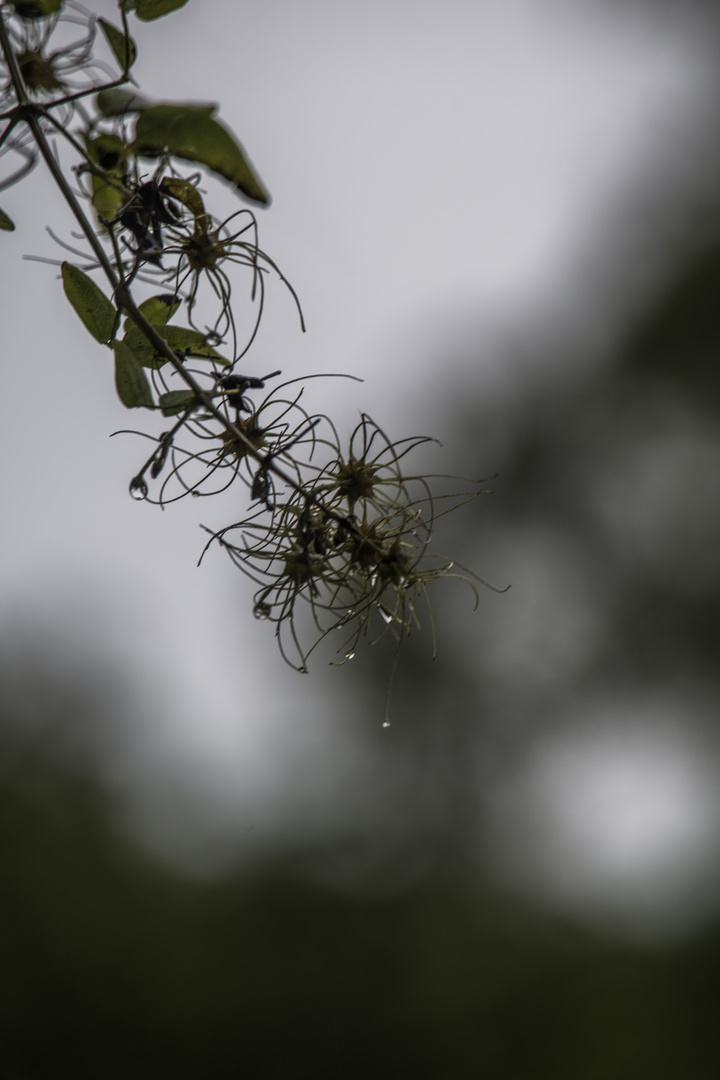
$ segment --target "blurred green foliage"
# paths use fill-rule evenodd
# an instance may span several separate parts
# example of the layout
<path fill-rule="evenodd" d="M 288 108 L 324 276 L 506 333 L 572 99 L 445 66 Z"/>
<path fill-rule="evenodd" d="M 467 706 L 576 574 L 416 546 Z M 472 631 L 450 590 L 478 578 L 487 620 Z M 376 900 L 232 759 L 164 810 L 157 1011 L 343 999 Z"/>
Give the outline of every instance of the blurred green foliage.
<path fill-rule="evenodd" d="M 671 947 L 641 947 L 577 929 L 498 893 L 476 876 L 430 875 L 421 883 L 385 896 L 322 884 L 307 871 L 307 860 L 270 853 L 266 860 L 199 883 L 152 860 L 116 829 L 108 795 L 82 764 L 54 760 L 6 727 L 2 736 L 4 771 L 0 841 L 3 887 L 0 893 L 0 1075 L 11 1080 L 73 1080 L 251 1075 L 261 1077 L 465 1077 L 479 1075 L 585 1080 L 661 1078 L 687 1075 L 699 1080 L 716 1076 L 716 1009 L 720 978 L 720 926 Z"/>

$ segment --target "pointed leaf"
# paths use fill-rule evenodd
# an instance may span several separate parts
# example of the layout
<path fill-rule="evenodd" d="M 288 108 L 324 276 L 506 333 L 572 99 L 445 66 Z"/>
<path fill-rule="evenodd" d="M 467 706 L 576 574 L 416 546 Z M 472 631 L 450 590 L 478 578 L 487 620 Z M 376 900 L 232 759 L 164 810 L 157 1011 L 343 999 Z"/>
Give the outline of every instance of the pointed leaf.
<path fill-rule="evenodd" d="M 153 326 L 163 329 L 177 311 L 180 306 L 180 301 L 171 294 L 162 294 L 148 298 L 139 305 L 138 309 Z M 129 317 L 125 320 L 124 329 L 126 333 L 135 325 L 132 319 Z"/>
<path fill-rule="evenodd" d="M 99 22 L 107 40 L 123 72 L 127 73 L 137 59 L 137 51 L 134 41 L 104 19 L 100 17 Z"/>
<path fill-rule="evenodd" d="M 144 21 L 152 21 L 176 10 L 184 6 L 188 0 L 125 0 L 125 10 L 134 10 L 138 18 Z"/>
<path fill-rule="evenodd" d="M 164 416 L 169 417 L 183 412 L 197 401 L 195 394 L 191 389 L 185 390 L 170 391 L 159 396 L 158 403 Z"/>
<path fill-rule="evenodd" d="M 112 344 L 115 355 L 115 382 L 118 395 L 123 404 L 128 408 L 141 407 L 153 408 L 154 404 L 152 394 L 144 371 L 126 341 L 116 341 Z"/>
<path fill-rule="evenodd" d="M 162 334 L 171 349 L 189 352 L 196 356 L 208 357 L 218 366 L 228 366 L 229 362 L 218 354 L 207 342 L 203 334 L 190 329 L 167 324 L 162 329 Z M 156 369 L 160 368 L 168 362 L 165 357 L 158 353 L 139 328 L 133 324 L 129 328 L 123 340 L 128 344 L 139 363 L 146 367 Z"/>
<path fill-rule="evenodd" d="M 197 331 L 188 328 L 171 325 L 166 327 L 165 334 L 169 344 L 173 349 L 186 351 L 196 357 L 205 357 L 211 359 L 219 366 L 229 366 L 229 361 L 222 357 L 212 346 L 207 343 L 205 336 Z"/>
<path fill-rule="evenodd" d="M 11 218 L 0 209 L 0 229 L 8 231 L 15 231 L 15 225 Z"/>
<path fill-rule="evenodd" d="M 112 337 L 116 316 L 116 312 L 113 305 L 92 279 L 72 264 L 63 261 L 61 270 L 64 289 L 68 299 L 85 326 L 96 340 L 103 344 L 109 343 Z"/>
<path fill-rule="evenodd" d="M 137 121 L 134 147 L 135 153 L 150 157 L 161 157 L 167 152 L 184 159 L 202 164 L 231 182 L 248 198 L 264 204 L 269 204 L 269 196 L 252 168 L 242 148 L 226 128 L 204 111 L 195 107 L 178 105 L 157 105 L 142 112 Z"/>

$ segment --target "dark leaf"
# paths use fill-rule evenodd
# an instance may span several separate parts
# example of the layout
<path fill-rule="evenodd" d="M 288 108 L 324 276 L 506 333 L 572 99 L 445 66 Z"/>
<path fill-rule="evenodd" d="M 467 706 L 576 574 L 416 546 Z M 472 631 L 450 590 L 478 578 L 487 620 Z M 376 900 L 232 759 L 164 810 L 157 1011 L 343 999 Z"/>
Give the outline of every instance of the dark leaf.
<path fill-rule="evenodd" d="M 152 325 L 159 328 L 164 327 L 177 311 L 181 303 L 171 294 L 161 294 L 147 299 L 140 304 L 138 309 Z M 126 334 L 134 325 L 131 318 L 126 318 L 124 328 Z"/>
<path fill-rule="evenodd" d="M 227 129 L 201 108 L 178 105 L 156 105 L 142 112 L 137 121 L 134 148 L 137 154 L 158 158 L 168 152 L 182 159 L 202 164 L 231 182 L 248 198 L 264 204 L 269 204 L 269 196 L 252 168 L 242 148 Z"/>
<path fill-rule="evenodd" d="M 125 341 L 117 341 L 112 344 L 115 355 L 115 382 L 118 395 L 123 404 L 129 408 L 141 407 L 154 408 L 151 390 L 144 371 L 130 348 Z"/>
<path fill-rule="evenodd" d="M 7 215 L 0 209 L 0 229 L 7 231 L 15 231 L 15 225 L 11 218 Z"/>
<path fill-rule="evenodd" d="M 188 0 L 124 0 L 124 7 L 126 11 L 134 10 L 138 18 L 144 21 L 152 21 L 170 13 L 184 6 Z"/>
<path fill-rule="evenodd" d="M 131 112 L 140 112 L 151 107 L 151 102 L 138 93 L 118 86 L 112 89 L 100 91 L 97 96 L 96 103 L 99 110 L 106 117 L 121 115 Z"/>
<path fill-rule="evenodd" d="M 94 208 L 99 218 L 106 221 L 114 219 L 117 213 L 130 199 L 132 193 L 123 185 L 127 155 L 127 148 L 122 138 L 110 133 L 103 133 L 92 139 L 86 139 L 86 150 L 89 160 L 104 170 L 107 178 L 93 173 L 91 177 L 92 199 Z"/>
<path fill-rule="evenodd" d="M 190 352 L 194 355 L 211 358 L 217 366 L 226 366 L 230 363 L 218 354 L 215 349 L 206 343 L 206 339 L 201 333 L 187 328 L 168 325 L 162 328 L 162 335 L 171 349 Z M 146 367 L 158 369 L 168 362 L 165 357 L 155 351 L 154 347 L 136 325 L 131 325 L 123 340 L 129 345 L 140 364 Z"/>
<path fill-rule="evenodd" d="M 99 22 L 107 40 L 123 72 L 128 72 L 137 59 L 137 51 L 134 41 L 104 19 L 100 17 Z"/>
<path fill-rule="evenodd" d="M 180 177 L 166 176 L 161 182 L 161 187 L 164 193 L 171 196 L 184 204 L 195 217 L 205 213 L 204 203 L 196 187 L 186 180 Z"/>
<path fill-rule="evenodd" d="M 169 416 L 176 415 L 184 411 L 196 402 L 196 398 L 194 392 L 190 389 L 186 390 L 171 391 L 160 395 L 158 402 L 164 416 Z"/>
<path fill-rule="evenodd" d="M 27 2 L 14 2 L 14 13 L 22 18 L 29 19 L 38 19 L 53 14 L 61 9 L 64 0 L 27 0 Z"/>
<path fill-rule="evenodd" d="M 109 343 L 112 337 L 116 314 L 114 306 L 92 279 L 72 264 L 63 261 L 62 266 L 62 278 L 65 292 L 68 299 L 85 326 L 96 340 L 103 344 Z"/>
<path fill-rule="evenodd" d="M 99 110 L 107 117 L 136 112 L 140 113 L 157 106 L 157 104 L 139 93 L 118 87 L 98 92 L 96 103 Z M 211 102 L 188 102 L 173 106 L 165 106 L 171 108 L 187 108 L 211 115 L 217 112 L 218 104 Z"/>

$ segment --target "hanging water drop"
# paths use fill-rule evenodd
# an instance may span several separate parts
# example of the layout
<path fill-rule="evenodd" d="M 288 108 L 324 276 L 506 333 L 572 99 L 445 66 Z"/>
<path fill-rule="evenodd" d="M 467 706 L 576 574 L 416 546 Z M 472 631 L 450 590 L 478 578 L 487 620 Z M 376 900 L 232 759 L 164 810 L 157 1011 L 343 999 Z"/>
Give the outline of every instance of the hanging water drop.
<path fill-rule="evenodd" d="M 265 620 L 270 617 L 272 609 L 270 604 L 263 602 L 258 602 L 253 609 L 253 614 L 256 619 L 261 620 Z"/>
<path fill-rule="evenodd" d="M 386 729 L 390 727 L 392 723 L 388 720 L 386 720 L 382 723 L 382 727 Z"/>
<path fill-rule="evenodd" d="M 143 477 L 141 476 L 136 476 L 131 481 L 129 487 L 129 491 L 132 498 L 139 501 L 144 500 L 148 495 L 148 487 Z"/>
<path fill-rule="evenodd" d="M 381 616 L 386 623 L 389 624 L 393 621 L 394 616 L 384 608 L 378 605 L 378 610 Z"/>
<path fill-rule="evenodd" d="M 345 654 L 345 660 L 348 661 L 352 660 L 355 656 L 355 653 L 352 649 Z"/>

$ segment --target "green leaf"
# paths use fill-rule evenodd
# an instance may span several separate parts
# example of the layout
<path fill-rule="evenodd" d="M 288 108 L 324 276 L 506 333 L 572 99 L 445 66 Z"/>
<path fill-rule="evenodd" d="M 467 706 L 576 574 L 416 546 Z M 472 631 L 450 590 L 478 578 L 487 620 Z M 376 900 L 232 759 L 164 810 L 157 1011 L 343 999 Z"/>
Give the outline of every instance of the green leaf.
<path fill-rule="evenodd" d="M 104 19 L 100 17 L 99 22 L 107 40 L 123 72 L 128 72 L 137 59 L 137 51 L 134 41 Z"/>
<path fill-rule="evenodd" d="M 125 177 L 127 156 L 127 146 L 121 138 L 111 133 L 103 133 L 92 139 L 86 138 L 85 142 L 88 159 L 102 169 L 106 175 L 107 179 L 95 173 L 91 175 L 92 202 L 98 217 L 103 220 L 112 220 L 120 209 L 131 197 L 131 191 L 125 187 L 123 181 Z"/>
<path fill-rule="evenodd" d="M 158 403 L 164 416 L 172 416 L 183 412 L 197 401 L 194 391 L 189 389 L 185 390 L 170 391 L 159 396 Z"/>
<path fill-rule="evenodd" d="M 160 186 L 163 193 L 172 197 L 184 204 L 194 217 L 194 231 L 195 235 L 207 233 L 211 227 L 212 221 L 210 217 L 205 211 L 203 200 L 196 188 L 188 181 L 179 177 L 165 177 L 161 182 Z"/>
<path fill-rule="evenodd" d="M 91 139 L 85 138 L 85 146 L 88 157 L 92 163 L 97 165 L 105 171 L 121 177 L 124 175 L 127 156 L 127 146 L 123 139 L 114 134 L 105 132 Z"/>
<path fill-rule="evenodd" d="M 120 87 L 100 91 L 97 96 L 96 103 L 100 112 L 107 117 L 122 115 L 131 112 L 140 112 L 151 107 L 152 103 L 140 94 Z"/>
<path fill-rule="evenodd" d="M 182 159 L 202 164 L 231 182 L 248 198 L 264 204 L 269 204 L 269 196 L 252 168 L 242 148 L 227 129 L 200 107 L 160 104 L 143 111 L 137 121 L 133 149 L 138 154 L 149 157 L 162 157 L 168 152 Z"/>
<path fill-rule="evenodd" d="M 0 208 L 0 229 L 7 231 L 15 231 L 15 225 L 11 218 L 7 215 Z"/>
<path fill-rule="evenodd" d="M 124 0 L 124 6 L 125 10 L 134 10 L 138 18 L 144 21 L 152 21 L 176 10 L 184 6 L 188 0 Z"/>
<path fill-rule="evenodd" d="M 139 305 L 138 309 L 153 326 L 163 334 L 167 328 L 167 324 L 177 311 L 180 306 L 180 301 L 171 294 L 162 294 L 148 298 Z M 127 317 L 124 322 L 124 330 L 126 337 L 132 330 L 141 335 L 142 340 L 138 342 L 138 347 L 147 353 L 148 357 L 152 358 L 152 347 L 131 317 Z M 145 366 L 160 366 L 156 364 L 149 364 Z M 132 339 L 135 340 L 135 333 Z"/>
<path fill-rule="evenodd" d="M 100 91 L 96 98 L 96 104 L 100 112 L 107 117 L 122 115 L 135 112 L 140 113 L 157 106 L 157 104 L 139 93 L 118 87 Z M 172 108 L 176 107 L 194 110 L 210 115 L 214 115 L 218 109 L 217 103 L 192 101 L 173 106 L 165 106 Z"/>
<path fill-rule="evenodd" d="M 207 217 L 204 204 L 202 198 L 194 185 L 180 177 L 166 176 L 161 182 L 160 187 L 164 193 L 184 204 L 195 218 Z"/>
<path fill-rule="evenodd" d="M 64 290 L 68 299 L 85 326 L 96 340 L 103 344 L 108 344 L 112 337 L 116 316 L 116 312 L 113 305 L 92 279 L 72 264 L 63 261 L 61 270 Z"/>
<path fill-rule="evenodd" d="M 212 346 L 208 344 L 204 335 L 192 329 L 176 326 L 167 326 L 165 333 L 168 342 L 173 349 L 186 351 L 194 356 L 212 359 L 217 366 L 229 366 L 230 362 L 221 356 Z"/>
<path fill-rule="evenodd" d="M 171 294 L 161 294 L 156 296 L 148 298 L 139 305 L 138 309 L 152 325 L 159 328 L 164 327 L 177 311 L 180 306 L 180 301 Z M 124 328 L 127 333 L 134 324 L 131 318 L 126 318 Z"/>
<path fill-rule="evenodd" d="M 64 0 L 27 0 L 27 2 L 14 2 L 14 13 L 22 18 L 29 19 L 38 19 L 53 14 L 61 9 Z"/>
<path fill-rule="evenodd" d="M 217 366 L 228 366 L 230 362 L 218 354 L 213 347 L 207 344 L 204 335 L 188 328 L 168 325 L 162 329 L 162 334 L 171 349 L 186 350 L 197 356 L 206 357 L 213 360 Z M 158 353 L 139 328 L 133 324 L 129 328 L 123 339 L 132 350 L 139 363 L 148 368 L 158 369 L 168 362 L 165 357 Z"/>
<path fill-rule="evenodd" d="M 153 408 L 154 404 L 151 390 L 144 371 L 125 340 L 112 342 L 115 355 L 115 382 L 118 395 L 123 404 L 129 408 L 142 407 Z"/>

